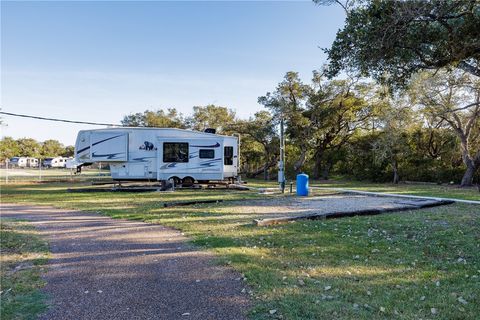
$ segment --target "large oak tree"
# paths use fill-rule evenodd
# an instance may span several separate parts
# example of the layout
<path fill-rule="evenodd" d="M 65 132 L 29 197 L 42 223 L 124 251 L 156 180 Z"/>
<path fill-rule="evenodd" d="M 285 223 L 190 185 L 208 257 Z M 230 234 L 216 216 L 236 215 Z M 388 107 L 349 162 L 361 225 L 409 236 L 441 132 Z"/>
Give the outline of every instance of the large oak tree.
<path fill-rule="evenodd" d="M 403 86 L 416 71 L 446 68 L 458 68 L 480 78 L 480 2 L 476 0 L 407 0 L 401 1 L 383 0 L 369 1 L 333 0 L 313 0 L 321 4 L 340 3 L 347 12 L 346 25 L 337 33 L 336 38 L 330 49 L 326 49 L 329 59 L 328 75 L 332 77 L 337 75 L 343 70 L 352 70 L 364 76 L 370 76 L 383 81 L 394 87 Z"/>
<path fill-rule="evenodd" d="M 426 72 L 418 75 L 415 79 L 410 90 L 412 101 L 422 108 L 423 112 L 430 116 L 431 121 L 450 128 L 454 132 L 458 139 L 463 162 L 466 168 L 464 175 L 461 182 L 461 186 L 468 186 L 472 185 L 474 176 L 480 165 L 480 150 L 479 146 L 480 132 L 480 80 L 463 71 L 457 71 L 455 72 L 435 72 L 437 73 Z"/>

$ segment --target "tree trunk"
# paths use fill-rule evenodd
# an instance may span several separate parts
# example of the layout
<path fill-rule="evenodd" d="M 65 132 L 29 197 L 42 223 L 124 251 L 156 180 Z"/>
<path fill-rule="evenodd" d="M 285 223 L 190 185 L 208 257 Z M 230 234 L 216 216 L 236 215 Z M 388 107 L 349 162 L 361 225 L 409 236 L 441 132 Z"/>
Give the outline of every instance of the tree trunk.
<path fill-rule="evenodd" d="M 461 187 L 472 186 L 473 184 L 473 179 L 476 169 L 476 167 L 473 161 L 467 161 L 466 165 L 468 167 L 467 168 L 462 178 L 461 185 Z"/>
<path fill-rule="evenodd" d="M 392 160 L 393 175 L 393 182 L 394 184 L 398 184 L 400 180 L 400 178 L 398 172 L 398 164 L 396 160 L 394 160 L 396 159 Z"/>
<path fill-rule="evenodd" d="M 329 173 L 332 166 L 333 165 L 331 161 L 328 161 L 325 166 L 323 170 L 322 177 L 323 180 L 329 180 Z"/>
<path fill-rule="evenodd" d="M 276 159 L 275 159 L 269 162 L 265 162 L 263 166 L 261 168 L 257 168 L 254 172 L 251 173 L 251 177 L 256 177 L 261 174 L 263 173 L 263 176 L 266 181 L 269 177 L 269 175 L 268 170 L 276 165 Z"/>
<path fill-rule="evenodd" d="M 251 173 L 251 177 L 256 177 L 262 173 L 263 173 L 267 170 L 268 170 L 266 166 L 262 166 L 261 168 L 257 168 L 256 170 Z"/>
<path fill-rule="evenodd" d="M 294 164 L 294 169 L 296 173 L 300 173 L 303 166 L 305 162 L 306 158 L 306 150 L 302 148 L 301 153 L 298 159 Z"/>
<path fill-rule="evenodd" d="M 463 177 L 462 176 L 461 187 L 472 186 L 473 184 L 473 179 L 476 169 L 476 161 L 470 156 L 469 151 L 469 146 L 467 137 L 463 136 L 462 136 L 460 140 L 461 141 L 462 159 L 467 169 L 466 170 Z"/>
<path fill-rule="evenodd" d="M 321 164 L 322 164 L 323 152 L 321 151 L 317 151 L 315 154 L 315 161 L 313 171 L 313 177 L 314 179 L 318 179 L 320 178 Z"/>
<path fill-rule="evenodd" d="M 268 163 L 265 163 L 264 166 L 264 180 L 267 181 L 268 179 Z"/>

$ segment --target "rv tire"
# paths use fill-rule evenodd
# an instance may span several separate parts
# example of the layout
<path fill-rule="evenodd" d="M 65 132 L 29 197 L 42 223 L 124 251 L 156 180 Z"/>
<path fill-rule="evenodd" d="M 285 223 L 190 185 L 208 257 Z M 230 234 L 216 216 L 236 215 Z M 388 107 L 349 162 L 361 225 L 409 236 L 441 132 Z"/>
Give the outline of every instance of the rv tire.
<path fill-rule="evenodd" d="M 178 177 L 174 176 L 174 177 L 169 178 L 172 179 L 174 183 L 174 186 L 179 186 L 181 183 L 181 179 Z"/>
<path fill-rule="evenodd" d="M 194 183 L 194 179 L 191 177 L 186 177 L 182 179 L 182 184 L 183 186 L 187 186 L 188 187 L 193 185 Z"/>

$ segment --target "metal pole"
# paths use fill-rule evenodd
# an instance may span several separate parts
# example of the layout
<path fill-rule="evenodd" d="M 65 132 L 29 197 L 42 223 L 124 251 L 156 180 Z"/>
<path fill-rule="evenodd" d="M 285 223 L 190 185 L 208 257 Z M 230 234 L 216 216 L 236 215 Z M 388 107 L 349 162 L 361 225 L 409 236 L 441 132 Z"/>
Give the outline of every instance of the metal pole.
<path fill-rule="evenodd" d="M 285 191 L 285 149 L 284 128 L 284 118 L 282 117 L 280 125 L 280 156 L 279 169 L 278 178 L 280 185 L 281 192 L 284 193 Z"/>
<path fill-rule="evenodd" d="M 8 167 L 9 163 L 8 159 L 5 160 L 6 168 L 6 184 L 8 184 L 9 180 L 9 173 L 8 169 L 9 169 Z"/>
<path fill-rule="evenodd" d="M 236 178 L 238 183 L 241 183 L 241 178 L 239 174 L 241 167 L 240 155 L 241 155 L 240 151 L 241 147 L 241 139 L 240 134 L 236 133 L 234 133 L 233 136 L 237 137 L 237 160 L 236 164 L 237 172 L 237 176 Z"/>
<path fill-rule="evenodd" d="M 42 179 L 42 161 L 40 157 L 38 161 L 39 173 L 39 180 L 41 183 Z"/>

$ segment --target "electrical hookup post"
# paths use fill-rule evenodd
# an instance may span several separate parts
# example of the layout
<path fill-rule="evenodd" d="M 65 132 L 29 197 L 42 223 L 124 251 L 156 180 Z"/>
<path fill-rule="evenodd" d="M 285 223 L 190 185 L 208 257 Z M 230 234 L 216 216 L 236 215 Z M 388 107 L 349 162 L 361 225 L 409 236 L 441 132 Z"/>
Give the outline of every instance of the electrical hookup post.
<path fill-rule="evenodd" d="M 278 164 L 279 168 L 278 175 L 278 181 L 280 185 L 281 192 L 284 193 L 285 191 L 285 186 L 286 182 L 285 175 L 285 149 L 284 128 L 284 119 L 282 116 L 280 124 L 280 160 Z"/>
<path fill-rule="evenodd" d="M 5 159 L 5 184 L 8 184 L 9 180 L 9 159 L 7 159 L 9 158 Z"/>

